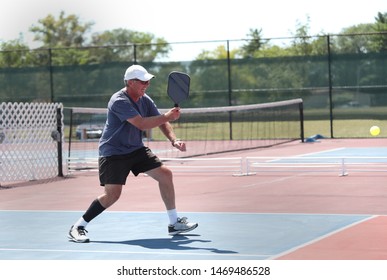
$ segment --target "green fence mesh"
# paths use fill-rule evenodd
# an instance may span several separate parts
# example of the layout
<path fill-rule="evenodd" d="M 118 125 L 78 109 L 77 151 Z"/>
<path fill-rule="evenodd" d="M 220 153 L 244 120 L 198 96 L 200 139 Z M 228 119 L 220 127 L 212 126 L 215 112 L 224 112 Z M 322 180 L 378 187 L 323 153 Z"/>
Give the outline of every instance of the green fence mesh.
<path fill-rule="evenodd" d="M 370 137 L 367 130 L 371 125 L 378 124 L 382 127 L 381 137 L 387 136 L 387 98 L 387 51 L 363 51 L 355 46 L 352 51 L 338 48 L 325 49 L 318 54 L 252 58 L 192 60 L 188 61 L 166 61 L 148 60 L 137 61 L 157 76 L 148 89 L 148 93 L 160 108 L 168 108 L 173 106 L 166 93 L 167 77 L 172 70 L 187 72 L 191 77 L 191 91 L 189 100 L 182 104 L 183 107 L 207 107 L 252 104 L 299 98 L 303 98 L 306 126 L 306 133 L 319 133 L 331 137 Z M 0 68 L 0 96 L 2 102 L 32 102 L 42 101 L 61 102 L 66 107 L 91 107 L 104 108 L 112 94 L 123 86 L 123 74 L 126 68 L 136 61 L 135 52 L 122 48 L 123 55 L 120 61 L 109 60 L 109 55 L 115 50 L 107 47 L 104 62 L 81 64 L 77 58 L 77 64 L 69 65 L 62 65 L 60 59 L 64 54 L 64 50 L 19 51 L 18 55 L 24 57 L 25 63 L 17 66 Z M 345 37 L 338 36 L 331 38 L 345 46 Z M 0 58 L 4 62 L 10 52 L 0 52 Z M 94 55 L 91 48 L 78 55 Z M 355 39 L 360 43 L 370 38 L 364 36 Z M 76 55 L 70 50 L 66 49 L 66 56 Z"/>

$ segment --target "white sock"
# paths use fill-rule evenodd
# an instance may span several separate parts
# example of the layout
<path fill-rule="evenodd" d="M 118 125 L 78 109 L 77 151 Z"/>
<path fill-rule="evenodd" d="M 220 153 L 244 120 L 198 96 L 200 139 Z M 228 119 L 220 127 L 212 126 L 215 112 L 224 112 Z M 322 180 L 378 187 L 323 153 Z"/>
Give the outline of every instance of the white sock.
<path fill-rule="evenodd" d="M 169 219 L 171 225 L 175 224 L 177 221 L 177 213 L 176 209 L 170 209 L 172 210 L 167 210 L 167 212 Z"/>
<path fill-rule="evenodd" d="M 85 229 L 86 227 L 88 223 L 89 222 L 86 222 L 83 218 L 82 216 L 74 225 L 74 228 L 76 228 L 80 226 L 83 226 Z"/>

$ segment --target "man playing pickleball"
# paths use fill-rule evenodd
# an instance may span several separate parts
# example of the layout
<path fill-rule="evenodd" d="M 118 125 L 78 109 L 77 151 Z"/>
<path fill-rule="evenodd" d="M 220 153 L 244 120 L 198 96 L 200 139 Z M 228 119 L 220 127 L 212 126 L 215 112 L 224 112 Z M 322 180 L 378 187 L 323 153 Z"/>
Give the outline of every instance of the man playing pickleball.
<path fill-rule="evenodd" d="M 161 196 L 166 208 L 169 219 L 168 234 L 173 235 L 190 231 L 197 227 L 198 223 L 189 223 L 186 217 L 179 218 L 176 210 L 175 195 L 172 173 L 149 148 L 144 146 L 142 138 L 142 131 L 158 127 L 171 142 L 174 147 L 181 151 L 186 151 L 185 143 L 177 139 L 172 127 L 169 122 L 177 120 L 180 116 L 180 107 L 175 107 L 164 114 L 160 113 L 152 100 L 145 92 L 154 76 L 140 65 L 131 65 L 124 74 L 125 87 L 119 91 L 113 94 L 108 104 L 107 120 L 99 144 L 99 173 L 100 185 L 104 187 L 104 193 L 97 197 L 82 216 L 71 228 L 68 235 L 70 240 L 81 243 L 88 242 L 86 227 L 88 223 L 117 201 L 121 195 L 122 189 L 130 172 L 136 176 L 140 173 L 145 173 L 158 182 Z"/>

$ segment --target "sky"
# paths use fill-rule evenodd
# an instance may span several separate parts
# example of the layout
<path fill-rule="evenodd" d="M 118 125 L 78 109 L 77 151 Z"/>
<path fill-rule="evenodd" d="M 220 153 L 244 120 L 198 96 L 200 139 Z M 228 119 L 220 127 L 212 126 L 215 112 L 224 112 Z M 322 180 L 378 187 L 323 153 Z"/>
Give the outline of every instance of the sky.
<path fill-rule="evenodd" d="M 170 42 L 181 42 L 246 39 L 250 29 L 262 29 L 262 37 L 269 38 L 288 37 L 295 33 L 297 23 L 306 24 L 309 16 L 310 35 L 316 35 L 323 32 L 332 34 L 339 33 L 343 28 L 362 23 L 373 23 L 378 12 L 387 13 L 387 0 L 368 0 L 364 1 L 346 0 L 327 0 L 323 1 L 305 0 L 237 0 L 233 1 L 225 0 L 136 0 L 17 0 L 0 0 L 0 41 L 6 41 L 16 39 L 22 34 L 24 42 L 33 47 L 32 40 L 32 34 L 27 30 L 33 25 L 38 24 L 38 20 L 44 18 L 50 13 L 57 18 L 62 9 L 66 15 L 73 14 L 77 15 L 82 22 L 93 22 L 91 33 L 121 28 L 142 32 L 149 32 Z"/>

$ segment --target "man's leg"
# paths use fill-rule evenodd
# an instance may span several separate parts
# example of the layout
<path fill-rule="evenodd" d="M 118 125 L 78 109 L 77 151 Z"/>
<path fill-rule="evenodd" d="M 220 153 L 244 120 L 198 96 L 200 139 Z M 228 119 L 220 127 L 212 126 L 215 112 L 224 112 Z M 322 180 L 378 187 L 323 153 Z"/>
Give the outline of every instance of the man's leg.
<path fill-rule="evenodd" d="M 160 193 L 167 210 L 171 210 L 176 208 L 175 197 L 175 193 L 173 181 L 173 176 L 171 170 L 166 167 L 163 165 L 164 166 L 147 171 L 146 174 L 147 174 L 158 182 L 159 184 Z"/>
<path fill-rule="evenodd" d="M 162 166 L 148 171 L 145 173 L 147 174 L 158 182 L 161 196 L 167 210 L 170 222 L 168 229 L 170 235 L 174 235 L 176 234 L 190 231 L 196 228 L 199 225 L 196 223 L 188 223 L 186 217 L 178 218 L 176 209 L 175 194 L 173 179 L 173 175 L 170 169 L 163 165 Z"/>
<path fill-rule="evenodd" d="M 71 228 L 69 232 L 69 238 L 73 241 L 81 243 L 89 242 L 89 238 L 86 235 L 87 231 L 85 229 L 88 223 L 117 201 L 121 195 L 122 189 L 122 185 L 109 185 L 109 184 L 104 187 L 105 190 L 104 193 L 94 200 L 84 214 Z"/>
<path fill-rule="evenodd" d="M 107 184 L 104 186 L 105 190 L 104 193 L 98 197 L 98 199 L 101 204 L 105 209 L 110 207 L 111 206 L 120 198 L 122 191 L 122 185 L 114 184 Z"/>

